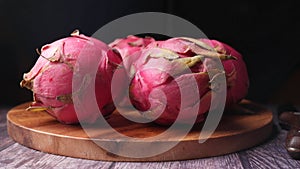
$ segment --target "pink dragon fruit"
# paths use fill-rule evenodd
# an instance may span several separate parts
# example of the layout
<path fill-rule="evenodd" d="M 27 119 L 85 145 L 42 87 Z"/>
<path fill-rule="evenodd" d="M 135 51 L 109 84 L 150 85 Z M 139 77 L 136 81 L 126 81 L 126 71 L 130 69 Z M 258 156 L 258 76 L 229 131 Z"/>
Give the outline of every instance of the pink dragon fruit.
<path fill-rule="evenodd" d="M 119 53 L 120 53 L 121 57 L 124 58 L 127 56 L 131 55 L 136 52 L 140 51 L 141 49 L 145 47 L 152 42 L 156 41 L 153 38 L 149 37 L 142 38 L 132 35 L 130 35 L 126 38 L 116 39 L 116 40 L 108 45 L 111 47 Z"/>
<path fill-rule="evenodd" d="M 87 95 L 79 96 L 82 98 L 86 112 L 83 114 L 76 114 L 72 98 L 79 93 L 72 93 L 72 82 L 73 76 L 77 62 L 80 62 L 80 69 L 88 69 L 89 65 L 97 60 L 101 56 L 100 62 L 95 80 L 95 93 L 99 109 L 104 116 L 107 116 L 115 110 L 110 92 L 110 83 L 112 75 L 117 66 L 121 61 L 118 55 L 114 54 L 107 45 L 96 39 L 81 34 L 76 30 L 71 35 L 71 37 L 64 38 L 42 47 L 40 56 L 32 69 L 27 73 L 25 73 L 20 85 L 33 91 L 33 95 L 34 101 L 27 110 L 38 111 L 45 110 L 59 121 L 63 123 L 69 124 L 81 122 L 93 123 L 101 115 L 95 110 L 89 110 L 89 96 Z M 89 75 L 77 75 L 82 77 L 84 83 L 88 83 Z M 79 60 L 79 55 L 84 57 Z"/>
<path fill-rule="evenodd" d="M 211 101 L 212 93 L 215 89 L 210 84 L 211 81 L 207 72 L 210 65 L 210 60 L 217 57 L 221 59 L 224 67 L 227 84 L 228 93 L 226 103 L 229 106 L 241 100 L 246 95 L 248 87 L 248 77 L 246 68 L 241 55 L 232 48 L 225 44 L 214 40 L 203 39 L 197 40 L 189 38 L 172 38 L 165 41 L 157 41 L 150 44 L 140 54 L 135 57 L 130 57 L 125 60 L 129 73 L 133 78 L 131 82 L 129 90 L 131 101 L 136 108 L 141 111 L 142 115 L 150 119 L 159 124 L 166 125 L 171 125 L 176 120 L 181 123 L 202 122 L 205 118 L 206 112 L 209 110 Z M 187 91 L 191 94 L 183 97 L 184 103 L 181 103 L 181 95 L 180 88 L 187 89 L 190 87 L 190 79 L 195 78 L 198 86 L 198 92 L 201 98 L 196 98 L 193 90 Z M 197 116 L 195 121 L 194 116 L 190 113 L 194 105 L 200 102 Z M 184 115 L 181 119 L 177 119 L 180 110 Z M 220 70 L 216 70 L 215 77 L 221 73 L 225 74 Z M 190 72 L 186 71 L 186 66 L 189 68 Z"/>
<path fill-rule="evenodd" d="M 155 41 L 155 39 L 151 37 L 147 37 L 143 38 L 132 35 L 129 35 L 125 38 L 123 38 L 117 39 L 108 45 L 113 49 L 114 52 L 119 54 L 122 59 L 122 60 L 126 60 L 126 58 L 139 52 L 149 44 Z M 118 72 L 118 78 L 114 78 L 119 82 L 117 82 L 117 86 L 113 88 L 115 94 L 113 94 L 115 103 L 118 109 L 119 108 L 130 107 L 131 105 L 129 98 L 124 96 L 127 92 L 125 88 L 128 86 L 126 83 L 128 79 L 127 79 L 125 71 L 119 69 Z"/>

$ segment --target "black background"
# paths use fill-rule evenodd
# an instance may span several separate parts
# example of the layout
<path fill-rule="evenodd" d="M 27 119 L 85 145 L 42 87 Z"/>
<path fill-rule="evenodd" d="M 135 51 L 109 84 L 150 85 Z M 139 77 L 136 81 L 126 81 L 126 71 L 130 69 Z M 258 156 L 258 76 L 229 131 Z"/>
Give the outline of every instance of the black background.
<path fill-rule="evenodd" d="M 82 33 L 90 36 L 102 26 L 111 21 L 125 15 L 140 12 L 148 12 L 153 11 L 170 13 L 186 19 L 196 25 L 211 39 L 217 39 L 229 44 L 243 54 L 248 68 L 250 79 L 250 89 L 247 98 L 260 102 L 267 102 L 273 94 L 283 83 L 291 72 L 295 69 L 299 67 L 300 60 L 299 51 L 300 47 L 299 40 L 299 23 L 300 13 L 297 11 L 300 6 L 297 0 L 273 1 L 264 1 L 256 2 L 248 0 L 246 1 L 190 1 L 186 0 L 182 1 L 169 0 L 147 1 L 130 0 L 124 1 L 111 0 L 107 1 L 88 0 L 84 1 L 75 0 L 69 1 L 53 1 L 48 0 L 38 1 L 0 0 L 0 48 L 1 53 L 0 70 L 1 75 L 0 92 L 0 104 L 5 106 L 16 105 L 22 102 L 31 100 L 31 92 L 18 86 L 24 72 L 28 72 L 35 62 L 38 57 L 34 50 L 45 44 L 69 35 L 75 29 L 80 29 Z"/>

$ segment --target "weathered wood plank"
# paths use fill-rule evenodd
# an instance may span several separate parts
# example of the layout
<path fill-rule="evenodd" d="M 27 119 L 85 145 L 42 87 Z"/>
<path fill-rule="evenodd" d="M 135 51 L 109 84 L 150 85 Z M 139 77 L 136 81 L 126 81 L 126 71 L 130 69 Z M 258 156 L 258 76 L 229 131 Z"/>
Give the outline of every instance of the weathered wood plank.
<path fill-rule="evenodd" d="M 89 160 L 83 159 L 79 159 L 68 157 L 66 157 L 66 158 L 58 163 L 55 167 L 56 168 L 72 169 L 76 168 L 85 169 L 95 169 L 110 169 L 112 165 L 113 167 L 113 162 L 99 161 Z M 47 168 L 46 166 L 45 169 Z"/>
<path fill-rule="evenodd" d="M 4 129 L 0 129 L 0 151 L 1 151 L 14 143 L 14 141 L 10 138 L 9 138 L 5 127 Z"/>
<path fill-rule="evenodd" d="M 152 169 L 161 168 L 159 169 L 173 168 L 177 168 L 178 165 L 179 167 L 179 162 L 175 162 L 177 161 L 173 162 L 141 162 L 143 163 L 139 162 L 115 162 L 111 167 L 111 169 L 139 169 L 143 168 Z"/>
<path fill-rule="evenodd" d="M 6 115 L 7 109 L 0 109 L 0 151 L 6 148 L 14 143 L 12 139 L 8 137 L 7 131 L 6 120 Z"/>
<path fill-rule="evenodd" d="M 68 157 L 49 154 L 48 154 L 31 149 L 28 148 L 21 145 L 17 143 L 16 143 L 11 146 L 5 149 L 0 152 L 0 168 L 6 166 L 4 167 L 11 168 L 38 168 L 43 169 L 43 168 L 47 169 L 52 168 L 62 168 L 66 169 L 81 168 L 85 169 L 86 168 L 99 168 L 108 169 L 112 164 L 112 162 L 108 162 L 88 160 L 72 158 Z"/>
<path fill-rule="evenodd" d="M 193 168 L 201 169 L 205 169 L 209 168 L 214 169 L 221 169 L 219 168 L 226 169 L 238 169 L 243 168 L 238 155 L 235 153 L 232 154 L 209 158 L 191 160 L 181 161 L 160 162 L 150 162 L 142 163 L 136 162 L 128 163 L 116 162 L 112 167 L 112 169 L 141 169 L 139 168 L 155 169 L 159 168 L 160 169 L 169 168 L 176 169 L 185 168 L 190 169 L 188 168 L 195 169 Z"/>
<path fill-rule="evenodd" d="M 237 153 L 233 153 L 227 155 L 209 158 L 199 159 L 195 160 L 181 161 L 180 163 L 180 167 L 178 168 L 195 168 L 204 169 L 208 168 L 217 169 L 221 168 L 224 169 L 238 169 L 243 168 L 242 164 Z"/>
<path fill-rule="evenodd" d="M 35 162 L 35 160 L 37 160 L 40 158 L 37 156 L 41 156 L 45 154 L 41 153 L 37 153 L 37 154 L 31 151 L 27 148 L 22 146 L 17 143 L 14 143 L 14 144 L 8 147 L 0 152 L 0 166 L 4 166 L 8 168 L 28 167 L 30 167 L 31 166 L 29 165 Z"/>
<path fill-rule="evenodd" d="M 300 166 L 300 161 L 295 160 L 290 157 L 287 152 L 284 146 L 284 143 L 287 132 L 283 130 L 281 130 L 279 134 L 273 139 L 269 140 L 269 141 L 262 145 L 246 151 L 240 153 L 241 160 L 245 167 L 246 168 L 295 168 L 299 168 Z"/>
<path fill-rule="evenodd" d="M 9 109 L 7 108 L 0 108 L 0 127 L 4 127 L 2 126 L 6 125 L 6 115 Z"/>

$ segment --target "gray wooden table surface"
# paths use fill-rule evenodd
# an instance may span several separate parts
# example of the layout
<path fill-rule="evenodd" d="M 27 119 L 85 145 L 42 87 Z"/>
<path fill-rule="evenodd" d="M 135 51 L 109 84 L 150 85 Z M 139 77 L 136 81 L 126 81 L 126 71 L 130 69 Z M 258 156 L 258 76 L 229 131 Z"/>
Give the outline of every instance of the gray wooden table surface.
<path fill-rule="evenodd" d="M 226 169 L 243 168 L 247 169 L 252 168 L 256 169 L 261 168 L 275 169 L 278 168 L 288 168 L 293 169 L 300 168 L 300 160 L 298 161 L 291 158 L 287 153 L 284 147 L 284 142 L 287 132 L 287 131 L 281 129 L 278 125 L 276 116 L 274 120 L 274 125 L 275 131 L 270 139 L 261 145 L 243 151 L 222 156 L 200 159 L 182 161 L 162 162 L 114 162 L 98 161 L 79 159 L 68 157 L 49 154 L 34 150 L 23 146 L 15 142 L 7 135 L 6 114 L 9 109 L 7 108 L 0 108 L 0 168 L 43 168 L 47 169 L 54 168 L 70 169 L 77 168 L 83 169 L 87 168 L 120 169 L 130 169 L 157 168 L 161 169 L 168 168 L 181 168 L 188 169 L 209 168 Z M 272 106 L 270 108 L 275 112 Z"/>

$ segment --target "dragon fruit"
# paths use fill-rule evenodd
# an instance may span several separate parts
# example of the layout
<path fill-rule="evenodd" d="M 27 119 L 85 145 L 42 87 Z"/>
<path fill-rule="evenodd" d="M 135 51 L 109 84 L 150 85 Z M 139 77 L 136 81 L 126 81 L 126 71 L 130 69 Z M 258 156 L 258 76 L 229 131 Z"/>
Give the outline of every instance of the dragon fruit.
<path fill-rule="evenodd" d="M 148 45 L 153 42 L 155 42 L 155 39 L 151 37 L 147 36 L 144 38 L 132 35 L 128 35 L 126 38 L 122 38 L 114 40 L 113 42 L 109 44 L 109 45 L 115 53 L 116 53 L 121 57 L 123 61 L 128 57 L 135 55 L 138 53 Z M 117 81 L 116 87 L 113 87 L 113 94 L 115 105 L 119 108 L 127 108 L 131 107 L 131 104 L 129 98 L 124 96 L 128 93 L 126 89 L 127 85 L 127 81 L 128 79 L 126 73 L 124 69 L 119 69 L 115 76 L 119 76 L 117 78 L 113 78 Z"/>
<path fill-rule="evenodd" d="M 170 125 L 176 121 L 183 123 L 190 123 L 194 122 L 198 123 L 204 120 L 206 115 L 211 105 L 212 91 L 217 90 L 216 86 L 210 85 L 212 80 L 220 74 L 225 74 L 227 85 L 227 94 L 226 107 L 238 102 L 246 95 L 248 88 L 248 77 L 246 67 L 239 53 L 229 46 L 216 40 L 183 38 L 172 38 L 165 41 L 155 41 L 150 44 L 135 57 L 129 57 L 123 61 L 132 79 L 129 89 L 130 97 L 131 101 L 136 108 L 141 111 L 143 116 L 161 125 Z M 180 89 L 189 89 L 191 84 L 189 79 L 195 78 L 198 86 L 199 99 L 195 97 L 194 89 L 188 91 L 189 95 L 185 96 L 184 103 L 181 103 L 181 93 Z M 221 70 L 214 70 L 213 78 L 209 79 L 208 69 L 213 66 L 211 60 L 215 58 L 220 58 L 224 67 L 225 72 Z M 200 102 L 200 104 L 196 118 L 189 112 L 194 108 L 195 104 Z M 177 119 L 179 112 L 184 114 L 181 119 Z M 188 67 L 188 72 L 185 68 Z"/>
<path fill-rule="evenodd" d="M 28 108 L 28 110 L 35 111 L 39 111 L 44 110 L 54 117 L 62 123 L 71 124 L 81 122 L 94 123 L 100 115 L 107 116 L 115 110 L 110 92 L 110 83 L 112 75 L 117 66 L 121 61 L 118 55 L 113 52 L 107 45 L 94 38 L 81 34 L 76 30 L 71 35 L 71 37 L 67 37 L 46 45 L 41 48 L 40 56 L 34 66 L 29 72 L 24 74 L 23 79 L 20 84 L 22 86 L 32 90 L 34 100 Z M 99 57 L 101 57 L 96 77 L 94 83 L 96 87 L 95 89 L 95 93 L 99 109 L 102 114 L 94 113 L 98 110 L 90 110 L 89 101 L 90 96 L 86 95 L 80 96 L 83 101 L 86 113 L 76 114 L 72 98 L 79 93 L 72 93 L 72 83 L 73 75 L 75 75 L 77 61 L 80 62 L 80 69 L 88 69 L 91 63 L 99 60 Z M 77 76 L 82 76 L 83 82 L 86 83 L 92 83 L 88 75 L 81 74 L 77 74 Z M 78 86 L 78 90 L 85 86 Z M 80 56 L 84 56 L 84 58 L 80 57 L 82 59 L 78 60 Z"/>
<path fill-rule="evenodd" d="M 227 92 L 226 106 L 229 107 L 233 104 L 237 103 L 243 98 L 247 95 L 249 85 L 249 81 L 247 69 L 244 61 L 242 55 L 230 46 L 224 43 L 220 42 L 216 40 L 203 39 L 199 39 L 202 41 L 210 45 L 219 53 L 233 56 L 237 59 L 233 60 L 226 60 L 222 62 L 225 71 L 227 76 L 232 78 L 231 80 L 227 80 L 228 89 Z"/>

